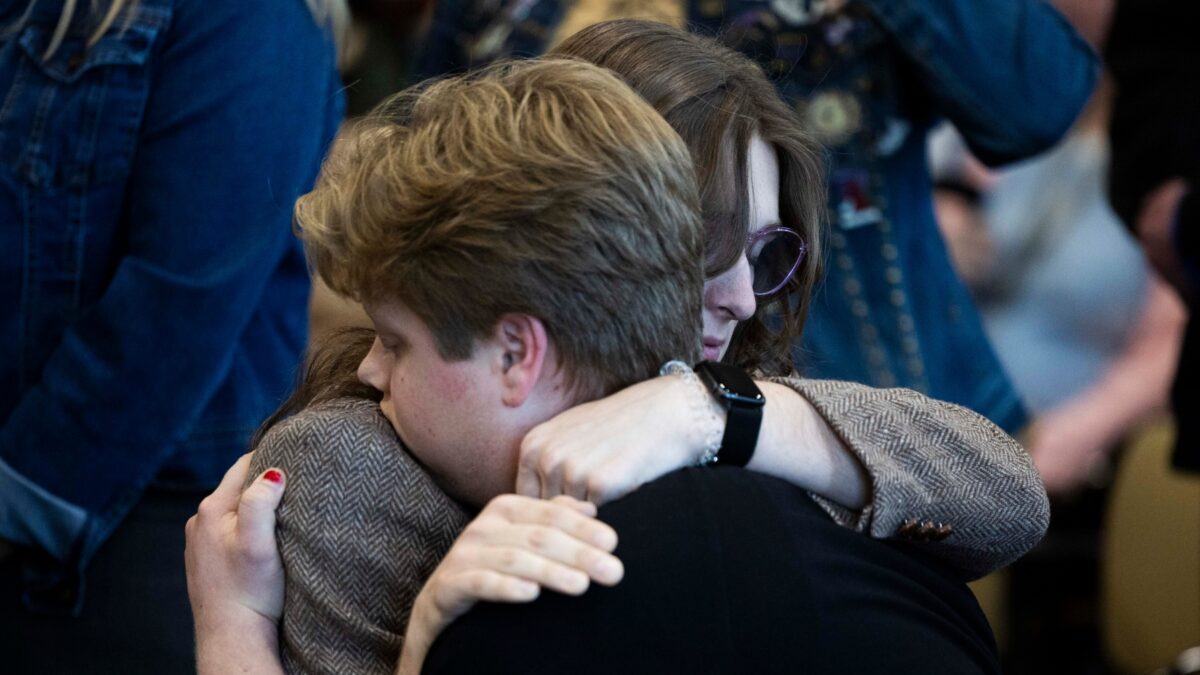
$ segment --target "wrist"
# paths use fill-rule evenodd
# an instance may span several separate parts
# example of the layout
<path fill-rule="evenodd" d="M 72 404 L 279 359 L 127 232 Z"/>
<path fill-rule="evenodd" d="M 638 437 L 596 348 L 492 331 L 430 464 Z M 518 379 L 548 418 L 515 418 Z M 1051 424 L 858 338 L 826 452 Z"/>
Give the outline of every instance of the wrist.
<path fill-rule="evenodd" d="M 687 439 L 686 447 L 688 451 L 689 463 L 697 465 L 711 464 L 715 459 L 720 449 L 728 412 L 709 392 L 689 365 L 679 361 L 670 361 L 659 371 L 662 376 L 672 379 L 686 406 L 687 414 L 680 418 L 686 423 L 680 437 Z"/>
<path fill-rule="evenodd" d="M 761 430 L 765 397 L 748 373 L 736 366 L 710 361 L 703 361 L 695 366 L 694 372 L 711 395 L 726 412 L 724 431 L 720 443 L 719 456 L 713 460 L 726 466 L 745 467 L 753 457 Z"/>
<path fill-rule="evenodd" d="M 419 673 L 434 638 L 439 633 L 446 623 L 428 593 L 428 586 L 417 595 L 405 634 L 404 642 L 396 671 L 397 675 L 415 675 Z"/>
<path fill-rule="evenodd" d="M 215 674 L 228 672 L 269 673 L 282 672 L 279 658 L 278 627 L 276 623 L 264 616 L 240 606 L 227 611 L 207 613 L 196 621 L 196 647 L 197 671 L 199 675 Z"/>

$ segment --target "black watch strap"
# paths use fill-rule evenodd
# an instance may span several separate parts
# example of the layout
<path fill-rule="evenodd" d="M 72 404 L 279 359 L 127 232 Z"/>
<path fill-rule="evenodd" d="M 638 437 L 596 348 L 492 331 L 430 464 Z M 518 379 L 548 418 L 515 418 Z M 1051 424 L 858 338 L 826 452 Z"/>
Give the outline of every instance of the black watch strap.
<path fill-rule="evenodd" d="M 714 461 L 718 464 L 743 467 L 747 465 L 754 453 L 761 426 L 765 398 L 752 379 L 746 372 L 734 366 L 708 361 L 696 364 L 695 371 L 716 399 L 728 412 L 720 449 Z"/>
<path fill-rule="evenodd" d="M 752 407 L 744 407 L 733 404 L 728 407 L 728 415 L 719 453 L 716 459 L 716 464 L 742 467 L 746 466 L 752 457 L 756 446 L 761 426 L 763 410 L 762 406 Z"/>

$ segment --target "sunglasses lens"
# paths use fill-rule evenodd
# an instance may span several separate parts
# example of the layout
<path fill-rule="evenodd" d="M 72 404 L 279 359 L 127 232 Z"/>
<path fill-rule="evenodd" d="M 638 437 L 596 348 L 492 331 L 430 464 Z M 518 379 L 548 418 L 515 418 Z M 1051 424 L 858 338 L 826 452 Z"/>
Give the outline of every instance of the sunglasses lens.
<path fill-rule="evenodd" d="M 794 275 L 807 249 L 799 235 L 789 230 L 778 230 L 766 236 L 762 241 L 757 243 L 758 249 L 753 268 L 753 292 L 758 295 L 768 295 L 777 291 Z"/>

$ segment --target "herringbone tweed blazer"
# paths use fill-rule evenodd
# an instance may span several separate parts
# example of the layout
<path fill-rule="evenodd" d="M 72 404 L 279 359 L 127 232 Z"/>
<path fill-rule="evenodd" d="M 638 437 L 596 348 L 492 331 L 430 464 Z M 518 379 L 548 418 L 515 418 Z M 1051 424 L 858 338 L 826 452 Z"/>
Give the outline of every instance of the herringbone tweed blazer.
<path fill-rule="evenodd" d="M 339 399 L 307 409 L 273 427 L 254 452 L 250 476 L 255 477 L 270 466 L 283 469 L 288 480 L 277 514 L 277 536 L 285 572 L 285 599 L 280 631 L 280 648 L 286 672 L 345 674 L 394 672 L 408 619 L 416 594 L 469 520 L 468 513 L 438 488 L 425 470 L 406 452 L 376 403 L 361 399 Z"/>
<path fill-rule="evenodd" d="M 288 673 L 393 673 L 407 621 L 416 594 L 468 520 L 468 514 L 437 487 L 422 467 L 405 452 L 388 423 L 369 400 L 341 399 L 310 408 L 272 428 L 254 454 L 251 477 L 272 466 L 283 468 L 289 481 L 278 515 L 278 537 L 287 579 L 280 648 Z M 970 579 L 981 576 L 1017 558 L 1038 543 L 1048 525 L 1049 509 L 1044 490 L 1028 455 L 1014 440 L 976 413 L 902 389 L 882 390 L 845 382 L 775 378 L 805 396 L 867 468 L 873 484 L 873 501 L 860 513 L 813 496 L 837 522 L 879 538 L 898 536 L 910 538 Z M 950 525 L 954 532 L 938 542 L 911 526 L 911 521 Z"/>

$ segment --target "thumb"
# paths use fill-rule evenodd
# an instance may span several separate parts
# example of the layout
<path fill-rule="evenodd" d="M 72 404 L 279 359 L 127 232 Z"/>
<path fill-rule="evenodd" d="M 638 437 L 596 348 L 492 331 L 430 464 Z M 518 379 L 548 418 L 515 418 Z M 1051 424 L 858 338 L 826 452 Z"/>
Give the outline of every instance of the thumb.
<path fill-rule="evenodd" d="M 244 550 L 252 556 L 257 557 L 262 555 L 273 556 L 275 549 L 275 538 L 276 510 L 283 496 L 285 484 L 284 474 L 278 469 L 272 468 L 265 471 L 243 491 L 238 506 L 237 536 Z"/>

